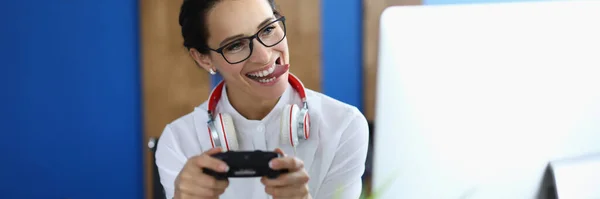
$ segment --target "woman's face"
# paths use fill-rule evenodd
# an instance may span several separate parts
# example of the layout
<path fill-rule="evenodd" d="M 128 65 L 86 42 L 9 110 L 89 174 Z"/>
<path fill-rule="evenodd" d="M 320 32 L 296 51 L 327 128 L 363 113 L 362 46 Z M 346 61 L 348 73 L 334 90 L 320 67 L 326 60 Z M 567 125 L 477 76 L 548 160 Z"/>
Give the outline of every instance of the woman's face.
<path fill-rule="evenodd" d="M 207 26 L 209 34 L 208 46 L 213 49 L 218 49 L 225 46 L 223 50 L 225 58 L 219 53 L 212 51 L 208 57 L 211 67 L 215 67 L 223 77 L 227 84 L 228 91 L 237 92 L 243 92 L 255 99 L 273 100 L 279 98 L 285 90 L 288 83 L 289 64 L 289 55 L 287 41 L 284 37 L 284 30 L 283 23 L 277 22 L 269 24 L 277 19 L 267 0 L 223 0 L 216 4 L 207 15 Z M 248 37 L 256 34 L 267 45 L 275 45 L 271 47 L 267 47 L 259 42 L 256 38 L 251 41 L 253 46 L 251 52 L 249 40 L 239 40 L 241 37 Z M 250 57 L 242 61 L 249 53 Z"/>

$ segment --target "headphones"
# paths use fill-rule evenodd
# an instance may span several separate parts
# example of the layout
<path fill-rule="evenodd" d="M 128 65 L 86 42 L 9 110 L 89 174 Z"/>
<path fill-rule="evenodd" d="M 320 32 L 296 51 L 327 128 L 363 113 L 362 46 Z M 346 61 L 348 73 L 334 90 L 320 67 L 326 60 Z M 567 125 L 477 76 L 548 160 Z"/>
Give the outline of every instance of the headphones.
<path fill-rule="evenodd" d="M 310 134 L 310 119 L 308 111 L 308 105 L 304 86 L 297 77 L 289 73 L 288 80 L 289 84 L 297 91 L 304 107 L 300 108 L 295 104 L 288 104 L 283 108 L 281 116 L 281 129 L 280 134 L 282 143 L 288 142 L 294 149 L 299 143 L 299 139 L 308 139 Z M 230 115 L 223 113 L 219 113 L 215 114 L 215 110 L 222 93 L 224 83 L 222 80 L 211 92 L 208 104 L 208 114 L 209 118 L 208 125 L 208 130 L 212 147 L 220 147 L 225 151 L 234 151 L 239 149 L 236 133 L 232 117 Z"/>

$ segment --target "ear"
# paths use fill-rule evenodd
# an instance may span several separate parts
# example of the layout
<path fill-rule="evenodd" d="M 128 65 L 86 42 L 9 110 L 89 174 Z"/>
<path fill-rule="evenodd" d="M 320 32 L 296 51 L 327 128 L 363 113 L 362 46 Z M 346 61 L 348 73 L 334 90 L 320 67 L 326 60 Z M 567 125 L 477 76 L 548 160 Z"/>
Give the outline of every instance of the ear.
<path fill-rule="evenodd" d="M 189 51 L 190 56 L 192 57 L 198 66 L 202 68 L 208 72 L 212 74 L 216 72 L 216 67 L 212 64 L 212 60 L 211 60 L 209 55 L 200 53 L 197 49 L 193 48 L 192 47 Z"/>

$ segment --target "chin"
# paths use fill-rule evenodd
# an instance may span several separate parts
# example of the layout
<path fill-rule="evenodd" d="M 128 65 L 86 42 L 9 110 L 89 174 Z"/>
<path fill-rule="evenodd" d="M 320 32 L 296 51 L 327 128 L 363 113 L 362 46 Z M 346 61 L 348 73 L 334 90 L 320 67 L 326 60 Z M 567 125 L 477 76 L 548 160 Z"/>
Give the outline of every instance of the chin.
<path fill-rule="evenodd" d="M 258 97 L 263 99 L 265 100 L 269 100 L 278 99 L 285 91 L 289 85 L 288 80 L 288 76 L 289 72 L 286 72 L 286 73 L 282 75 L 278 78 L 277 82 L 273 84 L 268 86 L 260 85 L 254 85 L 254 93 L 258 94 Z"/>

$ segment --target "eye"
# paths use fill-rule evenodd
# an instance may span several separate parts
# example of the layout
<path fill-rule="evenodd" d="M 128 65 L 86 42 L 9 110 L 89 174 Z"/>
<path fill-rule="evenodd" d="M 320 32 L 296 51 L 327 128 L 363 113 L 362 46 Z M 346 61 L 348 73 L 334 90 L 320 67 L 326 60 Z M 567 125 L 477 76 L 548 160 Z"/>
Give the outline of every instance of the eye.
<path fill-rule="evenodd" d="M 224 49 L 226 52 L 227 53 L 235 53 L 240 51 L 244 49 L 246 45 L 246 42 L 240 41 L 236 41 L 226 46 Z"/>
<path fill-rule="evenodd" d="M 263 35 L 268 35 L 272 34 L 272 33 L 276 28 L 276 26 L 272 25 L 270 26 L 265 28 L 261 33 Z"/>

